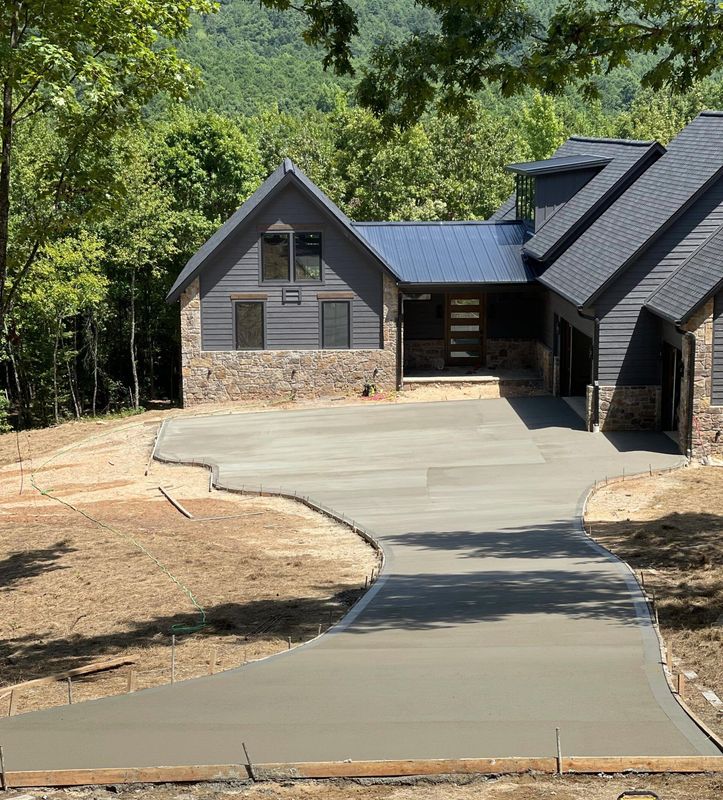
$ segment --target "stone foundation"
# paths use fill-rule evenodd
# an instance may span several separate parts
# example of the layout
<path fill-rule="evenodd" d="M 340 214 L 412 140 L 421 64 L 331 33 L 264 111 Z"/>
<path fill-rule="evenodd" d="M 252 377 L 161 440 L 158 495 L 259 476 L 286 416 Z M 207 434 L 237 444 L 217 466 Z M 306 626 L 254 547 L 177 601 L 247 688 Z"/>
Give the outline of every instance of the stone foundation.
<path fill-rule="evenodd" d="M 533 369 L 537 367 L 536 341 L 526 339 L 491 339 L 486 340 L 486 366 L 490 369 Z"/>
<path fill-rule="evenodd" d="M 684 376 L 682 380 L 679 430 L 681 449 L 685 450 L 690 449 L 690 456 L 694 458 L 723 458 L 723 406 L 711 406 L 712 388 L 713 344 L 713 300 L 709 300 L 702 309 L 691 318 L 685 328 L 696 336 L 694 349 L 689 337 L 684 337 L 683 350 Z M 694 380 L 692 402 L 692 436 L 688 422 L 691 416 L 688 412 L 691 368 Z M 691 359 L 693 348 L 695 355 Z"/>
<path fill-rule="evenodd" d="M 404 341 L 404 369 L 440 370 L 444 368 L 445 364 L 445 347 L 444 340 L 426 339 L 412 339 Z"/>
<path fill-rule="evenodd" d="M 378 391 L 395 391 L 398 382 L 397 331 L 398 317 L 397 286 L 385 275 L 384 293 L 383 349 L 309 350 L 201 351 L 201 310 L 198 279 L 190 284 L 181 296 L 181 319 L 183 402 L 186 407 L 203 403 L 284 397 L 315 397 L 338 394 L 361 394 L 367 385 L 371 385 Z"/>
<path fill-rule="evenodd" d="M 660 428 L 661 406 L 661 386 L 599 386 L 599 422 L 601 431 L 655 430 Z M 591 400 L 589 401 L 588 420 L 592 423 L 591 417 L 593 412 Z M 593 387 L 588 387 L 589 396 Z"/>

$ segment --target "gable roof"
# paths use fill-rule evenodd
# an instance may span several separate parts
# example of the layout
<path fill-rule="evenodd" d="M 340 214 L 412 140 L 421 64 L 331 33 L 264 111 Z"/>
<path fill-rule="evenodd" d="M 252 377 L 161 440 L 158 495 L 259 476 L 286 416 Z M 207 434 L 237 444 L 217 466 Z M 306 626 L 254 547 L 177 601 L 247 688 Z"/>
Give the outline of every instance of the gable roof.
<path fill-rule="evenodd" d="M 354 229 L 372 245 L 391 265 L 403 283 L 433 284 L 486 283 L 532 283 L 535 279 L 535 273 L 522 257 L 522 245 L 525 233 L 523 224 L 515 222 L 469 222 L 353 222 Z"/>
<path fill-rule="evenodd" d="M 351 221 L 290 159 L 286 158 L 282 163 L 240 207 L 199 249 L 188 261 L 181 271 L 166 297 L 166 302 L 171 303 L 178 299 L 183 291 L 198 274 L 207 260 L 246 219 L 261 206 L 266 199 L 277 189 L 292 182 L 308 194 L 345 228 L 377 261 L 397 278 L 399 277 L 381 255 L 375 251 L 369 242 L 358 234 L 353 227 Z"/>
<path fill-rule="evenodd" d="M 542 283 L 579 307 L 592 303 L 610 282 L 638 256 L 640 252 L 686 210 L 719 175 L 723 169 L 723 113 L 703 112 L 672 141 L 667 151 L 654 163 L 608 208 L 599 216 L 539 278 Z"/>
<path fill-rule="evenodd" d="M 676 324 L 686 321 L 701 305 L 723 285 L 723 225 L 703 243 L 648 299 L 645 304 L 654 313 Z"/>
<path fill-rule="evenodd" d="M 653 141 L 643 141 L 571 137 L 556 151 L 555 158 L 577 154 L 595 155 L 606 160 L 602 168 L 562 206 L 545 221 L 525 245 L 525 252 L 539 261 L 548 260 L 575 236 L 591 218 L 604 209 L 607 204 L 634 179 L 636 172 L 665 152 L 663 146 Z"/>

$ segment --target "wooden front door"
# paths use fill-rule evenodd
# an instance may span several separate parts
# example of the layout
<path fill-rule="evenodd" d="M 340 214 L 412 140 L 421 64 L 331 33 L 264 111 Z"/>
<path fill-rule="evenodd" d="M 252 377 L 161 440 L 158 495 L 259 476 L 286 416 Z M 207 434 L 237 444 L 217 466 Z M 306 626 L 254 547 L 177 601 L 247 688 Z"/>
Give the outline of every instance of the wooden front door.
<path fill-rule="evenodd" d="M 480 293 L 448 293 L 446 297 L 445 332 L 446 363 L 450 366 L 461 366 L 466 365 L 479 366 L 484 363 L 485 353 L 485 295 Z"/>

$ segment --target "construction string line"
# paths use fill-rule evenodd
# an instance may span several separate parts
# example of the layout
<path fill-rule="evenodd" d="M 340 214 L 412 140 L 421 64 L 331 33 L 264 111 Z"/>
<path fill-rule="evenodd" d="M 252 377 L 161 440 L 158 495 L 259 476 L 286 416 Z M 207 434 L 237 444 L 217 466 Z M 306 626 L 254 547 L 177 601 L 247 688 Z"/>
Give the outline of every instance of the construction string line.
<path fill-rule="evenodd" d="M 174 634 L 184 634 L 198 632 L 207 626 L 207 617 L 205 609 L 198 601 L 191 589 L 182 581 L 170 571 L 168 567 L 164 564 L 133 536 L 118 530 L 96 518 L 65 500 L 52 494 L 50 490 L 38 486 L 31 458 L 30 482 L 34 489 L 40 494 L 65 506 L 102 528 L 120 537 L 125 539 L 145 555 L 169 578 L 185 593 L 198 613 L 199 619 L 196 625 L 187 625 L 180 623 L 172 625 L 171 629 Z M 61 449 L 41 464 L 39 470 L 43 468 L 57 457 L 66 452 L 94 440 L 109 435 L 107 433 L 85 439 Z M 146 423 L 135 423 L 112 431 L 112 433 L 131 428 L 142 426 Z"/>

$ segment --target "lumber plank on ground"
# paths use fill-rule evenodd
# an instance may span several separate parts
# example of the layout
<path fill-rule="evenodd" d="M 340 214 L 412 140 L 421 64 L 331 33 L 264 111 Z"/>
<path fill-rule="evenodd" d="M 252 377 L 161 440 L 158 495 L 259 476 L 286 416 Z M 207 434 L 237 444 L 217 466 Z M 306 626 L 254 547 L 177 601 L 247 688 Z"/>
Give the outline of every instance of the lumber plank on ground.
<path fill-rule="evenodd" d="M 217 781 L 244 780 L 249 778 L 246 765 L 199 765 L 197 766 L 172 766 L 129 768 L 116 768 L 28 771 L 8 771 L 5 775 L 8 786 L 16 788 L 26 788 L 44 786 L 74 786 L 114 784 Z"/>
<path fill-rule="evenodd" d="M 420 776 L 450 774 L 517 774 L 531 772 L 555 774 L 557 770 L 557 759 L 553 757 L 526 758 L 518 757 L 503 758 L 321 762 L 275 763 L 252 764 L 253 777 L 258 780 Z M 144 783 L 171 783 L 243 780 L 251 777 L 249 765 L 198 765 L 194 766 L 176 766 L 38 771 L 8 771 L 5 776 L 9 787 L 28 788 L 42 786 L 69 786 Z M 646 773 L 682 773 L 723 772 L 723 756 L 642 757 L 567 757 L 562 759 L 563 773 L 585 774 L 637 772 Z"/>
<path fill-rule="evenodd" d="M 624 757 L 570 757 L 562 759 L 562 768 L 564 772 L 600 773 L 609 773 L 631 771 L 661 773 L 668 772 L 672 773 L 701 772 L 723 772 L 723 756 L 679 756 L 637 757 L 628 756 Z"/>
<path fill-rule="evenodd" d="M 114 669 L 126 665 L 136 663 L 137 658 L 119 657 L 117 658 L 94 662 L 90 664 L 39 678 L 8 686 L 2 687 L 0 698 L 5 697 L 14 691 L 51 683 L 73 677 Z"/>

